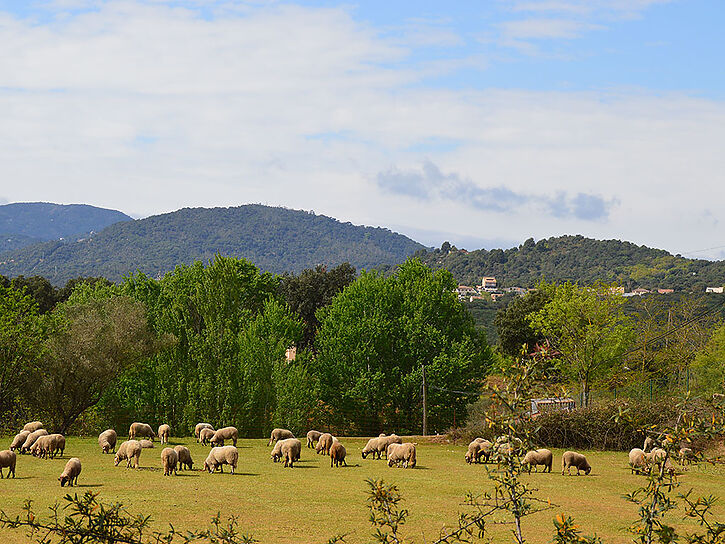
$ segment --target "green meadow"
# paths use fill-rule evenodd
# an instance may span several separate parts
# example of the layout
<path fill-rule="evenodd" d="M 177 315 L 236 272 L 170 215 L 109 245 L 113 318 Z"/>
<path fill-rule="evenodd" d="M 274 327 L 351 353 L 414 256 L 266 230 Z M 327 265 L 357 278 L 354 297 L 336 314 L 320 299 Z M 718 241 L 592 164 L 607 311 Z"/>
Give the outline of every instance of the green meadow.
<path fill-rule="evenodd" d="M 0 508 L 9 514 L 19 514 L 25 499 L 32 499 L 36 512 L 46 516 L 48 507 L 70 492 L 94 491 L 106 502 L 122 502 L 130 512 L 152 515 L 154 527 L 162 530 L 172 524 L 178 529 L 204 528 L 216 513 L 238 516 L 240 528 L 263 543 L 324 543 L 334 535 L 346 533 L 348 543 L 371 542 L 366 503 L 366 478 L 377 478 L 398 485 L 410 514 L 403 533 L 414 542 L 431 542 L 445 526 L 455 526 L 458 512 L 465 509 L 463 502 L 467 492 L 479 493 L 492 488 L 484 465 L 467 465 L 463 458 L 467 446 L 418 440 L 418 465 L 415 469 L 389 468 L 384 460 L 362 459 L 360 453 L 366 438 L 341 438 L 348 451 L 347 468 L 331 468 L 328 459 L 303 446 L 302 459 L 292 470 L 270 460 L 267 440 L 240 440 L 238 473 L 209 474 L 200 470 L 209 448 L 196 443 L 193 438 L 172 439 L 171 445 L 182 444 L 189 446 L 195 463 L 194 471 L 179 471 L 177 476 L 163 477 L 158 441 L 153 449 L 143 449 L 140 470 L 113 466 L 113 455 L 102 455 L 95 439 L 69 437 L 64 458 L 41 460 L 26 455 L 18 457 L 17 478 L 0 480 Z M 622 497 L 645 480 L 630 473 L 625 452 L 585 452 L 593 468 L 590 476 L 561 476 L 561 450 L 554 450 L 553 473 L 533 473 L 522 477 L 538 489 L 537 496 L 552 503 L 553 508 L 525 518 L 524 529 L 528 542 L 550 542 L 553 532 L 552 519 L 560 512 L 572 515 L 587 534 L 596 533 L 609 543 L 631 542 L 632 537 L 625 529 L 635 519 L 637 508 Z M 698 465 L 679 472 L 680 491 L 692 488 L 696 494 L 725 495 L 725 469 L 709 465 Z M 69 457 L 80 457 L 83 467 L 77 488 L 61 488 L 57 479 Z M 491 525 L 494 542 L 510 542 L 508 524 Z M 0 536 L 0 542 L 12 544 L 27 542 L 23 532 L 5 530 Z M 692 522 L 673 514 L 672 521 L 684 530 L 694 529 Z M 717 502 L 714 513 L 722 520 L 725 508 Z M 5 436 L 0 443 L 5 448 L 11 439 Z"/>

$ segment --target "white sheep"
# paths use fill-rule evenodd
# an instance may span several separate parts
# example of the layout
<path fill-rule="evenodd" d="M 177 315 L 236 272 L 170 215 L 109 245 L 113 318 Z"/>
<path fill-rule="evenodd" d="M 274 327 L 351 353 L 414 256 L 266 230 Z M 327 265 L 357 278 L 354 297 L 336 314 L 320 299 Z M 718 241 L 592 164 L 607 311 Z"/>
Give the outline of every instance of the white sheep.
<path fill-rule="evenodd" d="M 131 467 L 132 460 L 136 460 L 134 467 L 138 469 L 140 457 L 142 450 L 141 444 L 135 440 L 129 440 L 121 443 L 114 457 L 114 466 L 118 466 L 121 460 L 127 460 L 127 468 Z"/>
<path fill-rule="evenodd" d="M 638 474 L 647 467 L 647 460 L 645 452 L 639 448 L 634 448 L 630 450 L 628 457 L 632 475 L 636 472 Z"/>
<path fill-rule="evenodd" d="M 307 438 L 307 448 L 314 448 L 316 444 L 315 444 L 319 439 L 322 434 L 321 432 L 314 430 L 309 430 L 306 436 Z"/>
<path fill-rule="evenodd" d="M 366 445 L 362 450 L 361 455 L 364 460 L 368 455 L 372 455 L 374 459 L 379 459 L 380 455 L 379 442 L 381 437 L 369 439 Z"/>
<path fill-rule="evenodd" d="M 238 431 L 236 427 L 230 426 L 219 429 L 215 432 L 213 436 L 210 440 L 210 443 L 213 447 L 218 446 L 223 446 L 224 444 L 225 440 L 231 439 L 233 443 L 234 447 L 236 447 L 238 438 Z"/>
<path fill-rule="evenodd" d="M 12 441 L 10 447 L 10 451 L 13 451 L 22 447 L 24 443 L 31 431 L 27 431 L 22 431 L 15 436 Z"/>
<path fill-rule="evenodd" d="M 329 455 L 329 450 L 334 441 L 334 437 L 329 433 L 323 433 L 319 438 L 316 448 L 316 453 L 319 454 L 321 453 L 325 455 Z"/>
<path fill-rule="evenodd" d="M 199 442 L 203 445 L 208 445 L 211 439 L 213 438 L 216 431 L 212 428 L 201 428 L 199 436 Z"/>
<path fill-rule="evenodd" d="M 146 449 L 152 449 L 154 448 L 154 444 L 151 440 L 145 439 L 143 439 L 139 441 L 141 448 Z"/>
<path fill-rule="evenodd" d="M 274 445 L 274 442 L 285 439 L 294 438 L 294 434 L 290 430 L 286 429 L 275 428 L 271 432 L 270 440 L 268 446 Z"/>
<path fill-rule="evenodd" d="M 21 448 L 21 453 L 27 453 L 40 436 L 47 436 L 49 433 L 44 429 L 38 429 L 38 430 L 31 432 L 27 437 Z"/>
<path fill-rule="evenodd" d="M 32 421 L 34 422 L 27 423 L 22 430 L 24 431 L 28 431 L 31 433 L 43 428 L 43 423 L 39 421 Z"/>
<path fill-rule="evenodd" d="M 17 454 L 13 451 L 9 450 L 0 451 L 0 478 L 3 478 L 2 469 L 4 468 L 8 468 L 8 479 L 11 473 L 15 479 L 15 471 L 17 458 Z"/>
<path fill-rule="evenodd" d="M 169 442 L 170 435 L 171 431 L 171 427 L 167 424 L 161 424 L 158 429 L 158 436 L 162 444 L 165 444 Z"/>
<path fill-rule="evenodd" d="M 108 429 L 99 434 L 98 441 L 100 447 L 103 453 L 107 454 L 115 451 L 117 440 L 117 433 L 112 429 Z"/>
<path fill-rule="evenodd" d="M 145 423 L 133 422 L 129 429 L 129 440 L 132 440 L 138 437 L 147 437 L 152 440 L 156 436 L 151 426 Z"/>
<path fill-rule="evenodd" d="M 215 472 L 218 467 L 223 474 L 223 465 L 227 464 L 231 466 L 231 473 L 234 474 L 238 461 L 238 451 L 235 446 L 213 447 L 204 463 L 204 469 L 211 473 Z"/>
<path fill-rule="evenodd" d="M 544 472 L 548 471 L 550 473 L 552 468 L 553 460 L 552 452 L 547 449 L 544 448 L 530 451 L 523 458 L 522 465 L 528 465 L 528 471 L 531 472 L 531 468 L 533 467 L 536 472 L 539 465 L 544 465 Z"/>
<path fill-rule="evenodd" d="M 484 456 L 484 462 L 488 462 L 493 446 L 489 441 L 482 438 L 477 438 L 469 443 L 468 450 L 464 457 L 467 463 L 471 464 L 480 462 L 480 458 Z"/>
<path fill-rule="evenodd" d="M 416 449 L 417 443 L 403 443 L 401 444 L 394 442 L 388 445 L 386 455 L 388 462 L 388 466 L 391 467 L 394 465 L 399 466 L 402 462 L 403 468 L 415 468 L 416 464 Z"/>
<path fill-rule="evenodd" d="M 81 461 L 77 458 L 71 458 L 66 464 L 63 471 L 58 479 L 62 488 L 67 483 L 72 488 L 75 482 L 77 486 L 79 476 L 81 472 Z"/>
<path fill-rule="evenodd" d="M 585 456 L 576 452 L 570 451 L 566 451 L 562 457 L 562 474 L 563 476 L 566 469 L 567 474 L 571 475 L 570 470 L 571 467 L 576 467 L 578 476 L 582 470 L 587 475 L 591 472 L 591 468 Z"/>
<path fill-rule="evenodd" d="M 177 466 L 179 458 L 177 453 L 173 448 L 167 447 L 162 450 L 161 455 L 162 466 L 163 466 L 165 476 L 176 475 L 177 471 Z"/>
<path fill-rule="evenodd" d="M 190 451 L 186 446 L 178 445 L 173 448 L 177 452 L 178 458 L 179 470 L 185 469 L 185 467 L 189 470 L 193 470 L 193 461 L 191 456 Z"/>
<path fill-rule="evenodd" d="M 200 443 L 200 434 L 202 429 L 209 429 L 214 430 L 212 425 L 208 423 L 200 423 L 196 424 L 194 433 L 198 443 L 199 441 Z"/>

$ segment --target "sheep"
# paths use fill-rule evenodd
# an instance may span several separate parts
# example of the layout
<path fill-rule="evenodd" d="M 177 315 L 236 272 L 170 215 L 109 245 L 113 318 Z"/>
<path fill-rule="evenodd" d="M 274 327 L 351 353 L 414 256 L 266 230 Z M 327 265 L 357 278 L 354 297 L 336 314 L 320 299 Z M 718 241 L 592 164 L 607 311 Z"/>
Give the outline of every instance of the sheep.
<path fill-rule="evenodd" d="M 77 486 L 79 476 L 81 472 L 81 461 L 77 458 L 71 458 L 66 464 L 63 471 L 58 479 L 62 488 L 67 483 L 72 488 L 75 482 Z"/>
<path fill-rule="evenodd" d="M 213 436 L 210 440 L 210 444 L 214 447 L 219 446 L 224 446 L 224 440 L 231 439 L 234 447 L 236 447 L 238 438 L 238 431 L 236 427 L 231 426 L 229 427 L 225 427 L 216 431 Z"/>
<path fill-rule="evenodd" d="M 325 455 L 329 455 L 329 450 L 334 441 L 333 436 L 329 433 L 323 433 L 319 438 L 316 448 L 316 453 L 319 454 L 321 453 Z"/>
<path fill-rule="evenodd" d="M 345 459 L 346 455 L 346 450 L 344 446 L 338 441 L 334 442 L 330 448 L 329 453 L 331 460 L 331 467 L 338 467 L 342 465 L 347 466 Z"/>
<path fill-rule="evenodd" d="M 544 465 L 544 472 L 548 471 L 550 473 L 552 468 L 553 460 L 553 456 L 551 451 L 547 449 L 537 449 L 526 453 L 522 462 L 522 465 L 528 465 L 528 471 L 530 472 L 533 466 L 536 473 L 538 465 Z"/>
<path fill-rule="evenodd" d="M 49 434 L 44 436 L 40 436 L 33 444 L 30 448 L 29 451 L 30 454 L 35 457 L 45 457 L 44 453 L 47 449 L 47 445 Z"/>
<path fill-rule="evenodd" d="M 416 449 L 417 443 L 399 443 L 393 442 L 388 445 L 386 455 L 388 462 L 388 466 L 391 467 L 395 464 L 397 467 L 402 462 L 404 468 L 415 468 L 416 464 Z"/>
<path fill-rule="evenodd" d="M 115 452 L 117 440 L 117 433 L 112 429 L 108 429 L 99 434 L 98 441 L 100 447 L 103 453 L 107 454 L 111 452 Z"/>
<path fill-rule="evenodd" d="M 27 453 L 35 442 L 36 442 L 39 437 L 43 436 L 47 436 L 49 433 L 44 429 L 39 429 L 35 431 L 30 433 L 27 437 L 21 448 L 21 453 Z"/>
<path fill-rule="evenodd" d="M 379 437 L 378 442 L 378 450 L 379 458 L 384 452 L 387 460 L 387 449 L 389 445 L 394 443 L 401 444 L 402 440 L 397 434 L 392 434 L 388 436 Z"/>
<path fill-rule="evenodd" d="M 40 436 L 31 447 L 30 450 L 33 456 L 42 457 L 42 458 L 55 457 L 58 453 L 63 454 L 65 447 L 65 436 L 58 434 Z"/>
<path fill-rule="evenodd" d="M 694 452 L 690 447 L 682 446 L 678 452 L 679 456 L 679 460 L 681 464 L 691 464 L 696 457 Z"/>
<path fill-rule="evenodd" d="M 646 452 L 655 445 L 655 440 L 651 437 L 647 436 L 645 438 L 642 450 Z"/>
<path fill-rule="evenodd" d="M 150 425 L 143 423 L 135 422 L 131 424 L 129 431 L 129 440 L 132 440 L 138 437 L 147 437 L 152 440 L 156 435 Z"/>
<path fill-rule="evenodd" d="M 141 444 L 135 440 L 129 440 L 121 443 L 115 455 L 114 462 L 114 466 L 118 466 L 121 460 L 127 460 L 127 468 L 130 468 L 132 460 L 135 460 L 134 468 L 139 468 L 139 462 L 142 449 Z"/>
<path fill-rule="evenodd" d="M 201 428 L 199 436 L 199 442 L 203 445 L 208 445 L 210 440 L 212 439 L 216 431 L 212 428 Z"/>
<path fill-rule="evenodd" d="M 213 432 L 214 430 L 212 425 L 208 423 L 198 423 L 195 427 L 195 431 L 194 433 L 198 443 L 199 441 L 200 443 L 200 434 L 202 429 L 211 429 Z"/>
<path fill-rule="evenodd" d="M 223 465 L 227 464 L 232 467 L 231 472 L 233 475 L 237 466 L 238 460 L 238 451 L 235 446 L 213 447 L 204 463 L 204 469 L 211 473 L 215 472 L 218 467 L 223 474 Z"/>
<path fill-rule="evenodd" d="M 639 448 L 632 448 L 629 453 L 629 463 L 631 470 L 632 475 L 636 472 L 638 475 L 641 470 L 645 469 L 647 465 L 647 460 L 645 452 Z"/>
<path fill-rule="evenodd" d="M 480 438 L 476 438 L 469 444 L 467 452 L 464 457 L 467 463 L 471 464 L 474 463 L 479 463 L 482 456 L 484 457 L 484 462 L 488 462 L 488 460 L 492 450 L 492 444 L 487 440 Z"/>
<path fill-rule="evenodd" d="M 12 441 L 10 447 L 10 452 L 21 448 L 28 436 L 32 432 L 28 431 L 22 431 L 16 435 Z"/>
<path fill-rule="evenodd" d="M 171 429 L 168 424 L 161 424 L 158 429 L 158 434 L 161 444 L 165 444 L 169 442 L 169 440 Z"/>
<path fill-rule="evenodd" d="M 277 462 L 283 458 L 285 459 L 284 467 L 292 467 L 293 462 L 300 460 L 301 450 L 301 442 L 295 438 L 290 438 L 288 439 L 284 439 L 277 441 L 270 455 L 273 462 Z"/>
<path fill-rule="evenodd" d="M 152 449 L 154 448 L 154 444 L 151 440 L 145 439 L 143 439 L 139 441 L 141 448 L 146 449 Z"/>
<path fill-rule="evenodd" d="M 51 439 L 50 444 L 51 449 L 50 453 L 52 457 L 54 457 L 59 454 L 63 456 L 66 445 L 66 438 L 61 434 L 53 434 L 49 435 Z"/>
<path fill-rule="evenodd" d="M 191 456 L 190 451 L 186 446 L 178 445 L 173 448 L 177 452 L 178 458 L 179 470 L 185 469 L 185 467 L 189 470 L 193 470 L 193 461 Z"/>
<path fill-rule="evenodd" d="M 662 462 L 664 465 L 664 471 L 668 473 L 670 477 L 676 476 L 675 472 L 675 468 L 665 450 L 661 448 L 654 448 L 653 450 L 645 455 L 647 463 L 654 466 L 659 466 Z"/>
<path fill-rule="evenodd" d="M 11 473 L 15 479 L 15 470 L 17 458 L 15 451 L 9 450 L 5 450 L 0 452 L 0 478 L 3 478 L 2 469 L 4 468 L 8 468 L 8 479 Z"/>
<path fill-rule="evenodd" d="M 161 454 L 161 458 L 162 464 L 164 471 L 164 476 L 168 476 L 172 475 L 176 475 L 177 470 L 177 466 L 179 458 L 178 454 L 173 448 L 167 447 L 162 450 Z"/>
<path fill-rule="evenodd" d="M 582 469 L 587 476 L 591 472 L 591 468 L 585 456 L 576 452 L 570 451 L 566 451 L 562 456 L 562 475 L 564 475 L 565 469 L 570 476 L 570 467 L 577 467 L 577 477 Z"/>
<path fill-rule="evenodd" d="M 34 422 L 27 423 L 22 430 L 24 431 L 28 431 L 31 433 L 43 428 L 43 423 L 39 421 L 32 421 Z"/>
<path fill-rule="evenodd" d="M 376 438 L 371 438 L 363 449 L 361 455 L 364 460 L 368 455 L 372 455 L 374 459 L 380 459 L 380 452 L 378 446 L 380 439 L 380 437 Z"/>
<path fill-rule="evenodd" d="M 322 434 L 321 432 L 314 430 L 310 430 L 307 434 L 307 447 L 310 448 L 314 448 L 316 443 L 319 439 Z"/>
<path fill-rule="evenodd" d="M 271 433 L 270 440 L 268 446 L 274 445 L 274 442 L 284 439 L 294 438 L 294 434 L 290 431 L 286 429 L 275 428 Z"/>

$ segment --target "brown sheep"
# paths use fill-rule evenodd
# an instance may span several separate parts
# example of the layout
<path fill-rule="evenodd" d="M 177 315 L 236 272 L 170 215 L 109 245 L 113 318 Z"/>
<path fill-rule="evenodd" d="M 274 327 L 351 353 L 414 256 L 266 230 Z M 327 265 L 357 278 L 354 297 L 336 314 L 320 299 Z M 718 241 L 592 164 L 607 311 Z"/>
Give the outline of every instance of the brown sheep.
<path fill-rule="evenodd" d="M 223 474 L 223 465 L 227 464 L 231 466 L 231 473 L 234 474 L 238 461 L 238 451 L 235 446 L 225 446 L 221 447 L 213 447 L 204 463 L 204 469 L 211 473 L 215 472 L 218 467 Z"/>
<path fill-rule="evenodd" d="M 316 453 L 319 454 L 321 453 L 325 455 L 329 455 L 329 450 L 334 441 L 334 437 L 329 433 L 323 433 L 319 438 L 316 448 Z"/>
<path fill-rule="evenodd" d="M 15 471 L 17 458 L 17 454 L 13 451 L 9 450 L 0 451 L 0 478 L 3 478 L 2 469 L 4 468 L 8 468 L 8 479 L 11 473 L 15 479 Z"/>
<path fill-rule="evenodd" d="M 77 486 L 79 476 L 81 472 L 81 461 L 77 458 L 71 458 L 66 464 L 64 470 L 58 479 L 62 488 L 67 483 L 72 488 L 75 482 Z"/>
<path fill-rule="evenodd" d="M 276 428 L 277 429 L 272 430 L 268 446 L 274 445 L 274 442 L 285 439 L 294 438 L 294 434 L 289 430 Z"/>
<path fill-rule="evenodd" d="M 170 435 L 171 429 L 168 424 L 161 424 L 158 429 L 158 435 L 160 440 L 163 445 L 169 442 Z"/>
<path fill-rule="evenodd" d="M 577 476 L 583 470 L 586 476 L 591 472 L 591 468 L 585 456 L 576 452 L 570 451 L 566 451 L 562 457 L 562 476 L 565 470 L 570 476 L 570 467 L 577 467 Z"/>
<path fill-rule="evenodd" d="M 234 447 L 236 447 L 238 438 L 238 433 L 237 428 L 231 426 L 222 428 L 216 431 L 213 436 L 210 440 L 211 447 L 223 446 L 225 440 L 230 439 L 232 440 Z"/>
<path fill-rule="evenodd" d="M 484 457 L 484 462 L 488 462 L 488 460 L 492 450 L 492 445 L 490 441 L 480 438 L 476 438 L 469 444 L 467 452 L 464 457 L 467 463 L 471 464 L 480 462 L 480 458 Z"/>
<path fill-rule="evenodd" d="M 306 436 L 307 438 L 307 447 L 310 448 L 314 448 L 316 444 L 315 444 L 319 439 L 322 434 L 321 432 L 314 430 L 309 430 Z"/>
<path fill-rule="evenodd" d="M 553 460 L 553 456 L 551 451 L 547 449 L 539 449 L 527 452 L 522 462 L 522 465 L 528 465 L 528 471 L 531 472 L 531 468 L 533 467 L 536 472 L 539 465 L 544 465 L 544 472 L 548 471 L 550 473 L 552 468 Z"/>
<path fill-rule="evenodd" d="M 132 460 L 136 461 L 134 467 L 138 469 L 140 457 L 142 450 L 141 444 L 135 440 L 130 440 L 122 443 L 119 447 L 115 455 L 114 462 L 114 466 L 118 466 L 121 460 L 127 460 L 127 468 L 131 467 Z"/>
<path fill-rule="evenodd" d="M 156 435 L 150 425 L 143 423 L 135 422 L 131 424 L 129 431 L 129 440 L 137 439 L 135 438 L 140 437 L 149 437 L 153 442 L 153 439 Z"/>
<path fill-rule="evenodd" d="M 162 466 L 163 466 L 165 476 L 176 475 L 177 471 L 177 466 L 179 458 L 177 453 L 173 448 L 167 447 L 162 450 L 161 455 Z"/>
<path fill-rule="evenodd" d="M 117 434 L 114 429 L 109 429 L 99 434 L 98 441 L 100 447 L 103 453 L 107 454 L 115 451 L 117 440 Z"/>
<path fill-rule="evenodd" d="M 21 448 L 27 438 L 31 433 L 31 431 L 22 431 L 16 435 L 12 441 L 10 447 L 10 452 Z"/>
<path fill-rule="evenodd" d="M 177 452 L 178 458 L 179 470 L 186 468 L 189 470 L 193 470 L 193 461 L 191 456 L 190 451 L 186 446 L 178 445 L 173 448 Z"/>
<path fill-rule="evenodd" d="M 346 450 L 344 446 L 338 441 L 333 443 L 330 448 L 329 453 L 331 460 L 331 467 L 338 467 L 342 465 L 347 466 L 345 459 L 346 455 Z"/>
<path fill-rule="evenodd" d="M 143 439 L 139 441 L 139 443 L 143 449 L 152 449 L 154 448 L 154 444 L 151 440 L 145 439 Z"/>

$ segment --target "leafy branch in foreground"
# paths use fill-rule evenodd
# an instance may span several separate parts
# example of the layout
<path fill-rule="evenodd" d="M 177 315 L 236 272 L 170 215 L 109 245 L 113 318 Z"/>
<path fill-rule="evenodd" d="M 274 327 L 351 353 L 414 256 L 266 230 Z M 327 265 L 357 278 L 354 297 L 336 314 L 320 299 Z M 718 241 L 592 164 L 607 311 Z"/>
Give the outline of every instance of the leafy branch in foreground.
<path fill-rule="evenodd" d="M 105 504 L 98 499 L 98 495 L 88 491 L 82 496 L 68 494 L 64 497 L 65 505 L 61 507 L 58 503 L 51 507 L 51 517 L 46 521 L 41 520 L 33 510 L 31 500 L 26 501 L 23 507 L 24 514 L 12 518 L 0 510 L 0 528 L 14 529 L 25 528 L 29 540 L 38 544 L 177 544 L 250 544 L 258 542 L 250 536 L 239 533 L 237 519 L 232 516 L 224 523 L 218 514 L 211 521 L 211 527 L 200 531 L 178 532 L 171 526 L 167 532 L 152 531 L 150 527 L 151 517 L 140 515 L 135 516 L 128 513 L 121 503 Z"/>

